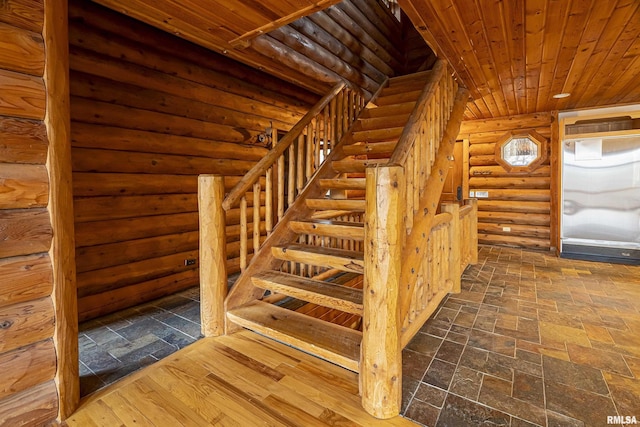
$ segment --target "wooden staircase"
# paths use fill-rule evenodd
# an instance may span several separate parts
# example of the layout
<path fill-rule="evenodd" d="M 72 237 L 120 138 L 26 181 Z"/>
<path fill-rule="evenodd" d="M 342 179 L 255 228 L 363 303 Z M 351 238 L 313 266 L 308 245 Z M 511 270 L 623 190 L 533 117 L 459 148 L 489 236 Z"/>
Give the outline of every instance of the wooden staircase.
<path fill-rule="evenodd" d="M 364 239 L 364 225 L 362 221 L 348 221 L 336 219 L 354 215 L 363 219 L 366 205 L 364 194 L 365 186 L 364 171 L 369 166 L 387 163 L 394 149 L 430 73 L 426 72 L 390 79 L 388 84 L 373 101 L 369 103 L 353 126 L 341 154 L 330 163 L 336 177 L 319 180 L 319 184 L 327 196 L 320 198 L 308 198 L 303 201 L 311 212 L 307 217 L 281 225 L 296 234 L 296 240 L 286 244 L 271 247 L 271 256 L 288 266 L 292 263 L 318 267 L 322 270 L 329 270 L 364 274 L 364 254 L 362 250 L 341 249 L 328 243 L 324 246 L 299 243 L 330 239 L 351 240 L 361 243 Z M 229 310 L 227 316 L 231 322 L 296 347 L 354 371 L 359 370 L 361 332 L 291 311 L 273 304 L 261 302 L 252 302 L 246 305 Z M 278 268 L 259 272 L 251 277 L 252 284 L 261 289 L 311 303 L 362 316 L 362 290 L 350 288 L 285 272 Z M 350 196 L 357 190 L 356 197 Z"/>
<path fill-rule="evenodd" d="M 222 177 L 200 176 L 200 264 L 203 332 L 207 336 L 214 336 L 245 328 L 282 342 L 359 373 L 363 407 L 377 418 L 388 418 L 398 414 L 401 400 L 401 351 L 448 292 L 459 291 L 461 270 L 477 256 L 474 207 L 447 206 L 439 215 L 435 213 L 468 96 L 466 89 L 458 88 L 441 60 L 429 71 L 389 79 L 366 105 L 358 98 L 346 93 L 344 86 L 333 89 L 226 196 Z M 240 206 L 240 266 L 244 270 L 227 295 L 225 213 Z M 253 254 L 248 246 L 250 216 L 253 224 Z M 322 317 L 311 307 L 324 308 Z M 251 196 L 253 201 L 251 214 L 247 201 Z M 271 212 L 277 198 L 277 215 Z M 261 209 L 261 196 L 265 201 L 265 213 Z M 326 159 L 319 162 L 321 149 Z"/>

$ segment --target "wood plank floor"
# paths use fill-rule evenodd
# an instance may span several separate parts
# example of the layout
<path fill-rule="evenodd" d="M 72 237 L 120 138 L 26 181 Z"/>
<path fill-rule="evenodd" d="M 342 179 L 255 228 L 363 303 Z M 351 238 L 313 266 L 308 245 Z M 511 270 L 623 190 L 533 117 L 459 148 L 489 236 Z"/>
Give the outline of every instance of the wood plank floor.
<path fill-rule="evenodd" d="M 392 426 L 415 426 L 412 421 L 399 417 L 389 420 L 378 420 L 366 414 L 361 407 L 356 374 L 250 332 L 244 331 L 230 336 L 203 339 L 140 371 L 87 397 L 77 412 L 67 420 L 67 426 L 212 426 Z"/>

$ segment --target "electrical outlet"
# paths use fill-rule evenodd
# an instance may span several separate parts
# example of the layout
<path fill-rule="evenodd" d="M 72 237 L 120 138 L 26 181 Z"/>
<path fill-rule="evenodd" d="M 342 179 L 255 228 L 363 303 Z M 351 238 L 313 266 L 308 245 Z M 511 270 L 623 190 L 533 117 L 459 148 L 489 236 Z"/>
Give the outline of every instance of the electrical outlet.
<path fill-rule="evenodd" d="M 476 191 L 476 198 L 488 198 L 489 196 L 489 192 L 487 191 Z"/>
<path fill-rule="evenodd" d="M 196 259 L 190 258 L 192 259 L 185 259 L 184 261 L 184 265 L 187 266 L 195 265 L 196 263 Z"/>
<path fill-rule="evenodd" d="M 503 232 L 511 232 L 511 227 L 504 227 L 502 228 Z"/>

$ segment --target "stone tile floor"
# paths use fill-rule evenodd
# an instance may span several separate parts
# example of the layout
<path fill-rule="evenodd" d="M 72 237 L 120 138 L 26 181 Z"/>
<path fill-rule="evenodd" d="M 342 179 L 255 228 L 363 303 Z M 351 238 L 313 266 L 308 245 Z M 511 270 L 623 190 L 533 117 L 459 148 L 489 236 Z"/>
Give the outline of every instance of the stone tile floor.
<path fill-rule="evenodd" d="M 494 247 L 481 247 L 478 264 L 467 269 L 463 276 L 461 293 L 450 296 L 405 349 L 403 355 L 403 415 L 426 426 L 607 426 L 607 416 L 634 416 L 640 424 L 640 267 L 561 259 L 544 253 Z"/>
<path fill-rule="evenodd" d="M 81 395 L 84 396 L 166 356 L 196 341 L 200 336 L 200 315 L 199 288 L 196 287 L 149 303 L 79 324 L 80 381 Z"/>
<path fill-rule="evenodd" d="M 635 416 L 640 424 L 640 267 L 560 259 L 545 253 L 481 246 L 478 264 L 467 269 L 462 280 L 462 293 L 449 296 L 403 352 L 403 415 L 425 426 L 606 426 L 608 416 Z M 198 290 L 194 288 L 170 297 L 86 323 L 80 326 L 81 392 L 85 395 L 196 340 L 200 336 Z"/>

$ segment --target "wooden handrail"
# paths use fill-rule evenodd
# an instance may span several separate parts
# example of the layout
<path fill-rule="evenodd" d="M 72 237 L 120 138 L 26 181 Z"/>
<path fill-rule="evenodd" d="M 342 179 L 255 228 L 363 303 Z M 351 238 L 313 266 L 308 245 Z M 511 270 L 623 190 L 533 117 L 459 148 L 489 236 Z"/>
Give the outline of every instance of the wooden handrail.
<path fill-rule="evenodd" d="M 274 163 L 296 139 L 316 115 L 320 113 L 331 101 L 334 97 L 344 89 L 346 85 L 344 82 L 340 82 L 305 114 L 305 116 L 271 149 L 268 154 L 264 157 L 240 180 L 236 186 L 232 188 L 222 203 L 223 208 L 226 212 L 240 200 L 240 199 L 253 185 Z"/>
<path fill-rule="evenodd" d="M 407 122 L 390 159 L 389 164 L 393 164 L 404 165 L 406 162 L 417 135 L 419 131 L 430 100 L 433 95 L 447 68 L 444 60 L 438 60 L 432 69 L 427 83 L 424 87 Z"/>
<path fill-rule="evenodd" d="M 469 205 L 465 205 L 460 208 L 460 218 L 462 218 L 465 216 L 470 215 L 473 211 L 473 206 Z"/>

